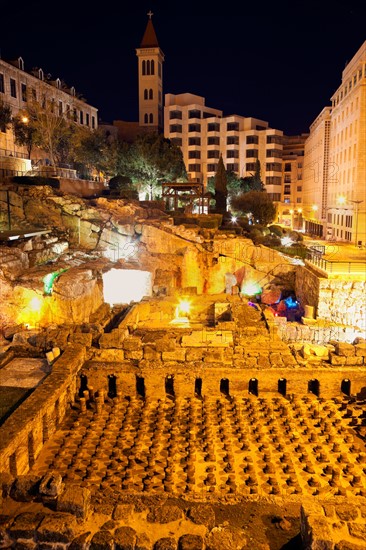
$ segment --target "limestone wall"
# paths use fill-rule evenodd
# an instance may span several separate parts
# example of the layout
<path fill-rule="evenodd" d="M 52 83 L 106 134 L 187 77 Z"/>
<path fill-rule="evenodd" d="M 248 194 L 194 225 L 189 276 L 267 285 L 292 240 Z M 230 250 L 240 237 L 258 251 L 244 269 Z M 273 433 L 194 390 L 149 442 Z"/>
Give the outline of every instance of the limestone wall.
<path fill-rule="evenodd" d="M 309 305 L 315 307 L 315 314 L 317 318 L 362 329 L 366 329 L 366 282 L 365 278 L 358 278 L 345 275 L 344 277 L 330 278 L 323 277 L 306 267 L 299 267 L 296 278 L 296 294 L 298 298 L 303 305 Z"/>
<path fill-rule="evenodd" d="M 365 521 L 365 499 L 361 498 L 355 499 L 350 503 L 349 499 L 339 499 L 335 502 L 334 500 L 323 504 L 313 501 L 304 501 L 301 507 L 301 534 L 304 548 L 309 549 L 329 549 L 340 550 L 344 549 L 361 550 L 365 547 L 366 534 Z"/>
<path fill-rule="evenodd" d="M 44 444 L 52 435 L 63 420 L 68 406 L 74 401 L 76 390 L 76 375 L 85 360 L 85 348 L 76 345 L 68 347 L 52 367 L 52 372 L 34 392 L 11 415 L 0 428 L 0 471 L 17 475 L 26 474 L 38 456 Z"/>

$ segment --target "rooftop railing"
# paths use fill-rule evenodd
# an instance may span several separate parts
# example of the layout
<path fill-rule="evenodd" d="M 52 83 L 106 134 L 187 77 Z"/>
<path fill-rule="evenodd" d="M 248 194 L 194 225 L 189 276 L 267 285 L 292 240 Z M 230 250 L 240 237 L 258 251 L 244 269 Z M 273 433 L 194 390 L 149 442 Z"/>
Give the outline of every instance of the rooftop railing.
<path fill-rule="evenodd" d="M 317 268 L 326 274 L 339 275 L 345 274 L 358 275 L 362 275 L 366 276 L 366 260 L 354 260 L 350 261 L 344 260 L 336 260 L 324 259 L 322 250 L 321 251 L 314 248 L 308 252 L 305 258 L 305 262 L 308 263 Z"/>

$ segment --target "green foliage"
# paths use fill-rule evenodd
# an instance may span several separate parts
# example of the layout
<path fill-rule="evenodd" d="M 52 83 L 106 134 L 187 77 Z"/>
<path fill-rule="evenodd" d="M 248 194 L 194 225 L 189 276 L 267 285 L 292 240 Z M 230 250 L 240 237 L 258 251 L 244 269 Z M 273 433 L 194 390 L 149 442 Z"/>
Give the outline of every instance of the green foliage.
<path fill-rule="evenodd" d="M 225 167 L 223 161 L 221 153 L 217 168 L 217 171 L 215 175 L 215 194 L 216 208 L 216 212 L 224 214 L 227 209 L 227 197 L 228 193 L 227 188 L 227 177 Z"/>
<path fill-rule="evenodd" d="M 12 114 L 10 106 L 4 102 L 2 98 L 0 98 L 0 131 L 5 132 L 8 128 L 10 125 L 12 121 Z"/>
<path fill-rule="evenodd" d="M 279 236 L 277 237 L 281 237 L 283 236 L 285 232 L 283 228 L 281 226 L 275 225 L 270 225 L 269 228 L 270 232 L 274 235 Z"/>
<path fill-rule="evenodd" d="M 161 182 L 166 181 L 171 182 L 179 180 L 185 181 L 187 177 L 181 149 L 160 134 L 154 133 L 141 134 L 131 145 L 125 144 L 125 153 L 120 172 L 131 178 L 134 183 L 138 184 L 139 191 L 147 194 L 150 200 L 161 196 Z"/>
<path fill-rule="evenodd" d="M 266 225 L 270 223 L 274 220 L 276 213 L 276 207 L 265 191 L 251 191 L 247 193 L 243 193 L 232 199 L 231 204 L 233 211 L 242 214 L 246 214 L 251 213 L 255 219 L 261 224 Z"/>
<path fill-rule="evenodd" d="M 24 115 L 19 114 L 11 120 L 13 125 L 14 139 L 17 145 L 26 147 L 28 153 L 28 157 L 30 160 L 32 150 L 34 145 L 36 141 L 36 135 L 37 129 L 33 121 L 27 117 L 27 122 L 23 122 Z"/>
<path fill-rule="evenodd" d="M 138 193 L 135 185 L 132 183 L 131 178 L 126 176 L 118 175 L 114 177 L 109 181 L 109 188 L 114 191 L 118 194 L 119 198 L 129 199 L 130 200 L 138 200 Z"/>
<path fill-rule="evenodd" d="M 55 188 L 59 188 L 59 180 L 56 178 L 45 177 L 39 176 L 12 176 L 12 182 L 27 185 L 44 186 L 46 185 Z"/>

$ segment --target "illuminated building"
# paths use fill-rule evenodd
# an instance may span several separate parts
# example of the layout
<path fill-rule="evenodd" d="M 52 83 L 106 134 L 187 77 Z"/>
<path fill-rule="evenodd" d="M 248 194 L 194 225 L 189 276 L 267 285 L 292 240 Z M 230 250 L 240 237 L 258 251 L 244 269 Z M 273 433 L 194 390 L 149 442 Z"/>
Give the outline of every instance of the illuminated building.
<path fill-rule="evenodd" d="M 358 240 L 365 242 L 366 238 L 365 224 L 366 138 L 366 40 L 342 72 L 342 83 L 331 97 L 332 105 L 324 108 L 310 127 L 310 135 L 305 145 L 305 169 L 303 194 L 305 225 L 308 230 L 318 235 L 323 235 L 330 239 L 355 242 L 356 234 Z M 314 211 L 313 205 L 318 206 Z"/>
<path fill-rule="evenodd" d="M 256 160 L 260 161 L 262 178 L 273 201 L 280 201 L 282 188 L 282 150 L 283 132 L 269 127 L 268 122 L 251 117 L 245 117 L 237 115 L 223 116 L 223 112 L 217 109 L 210 108 L 205 105 L 205 98 L 189 93 L 175 95 L 171 94 L 165 94 L 164 122 L 165 134 L 172 142 L 181 147 L 185 164 L 191 181 L 207 184 L 207 179 L 215 175 L 220 154 L 222 154 L 226 170 L 235 172 L 240 177 L 249 176 L 255 172 Z"/>
<path fill-rule="evenodd" d="M 21 56 L 17 60 L 7 62 L 0 58 L 0 99 L 11 108 L 12 116 L 16 115 L 27 107 L 27 103 L 31 98 L 40 102 L 49 101 L 55 113 L 59 115 L 70 116 L 78 124 L 95 130 L 98 125 L 98 110 L 79 97 L 74 87 L 68 88 L 60 78 L 54 79 L 40 68 L 34 68 L 29 72 L 25 70 L 25 63 Z M 17 146 L 14 142 L 13 132 L 11 128 L 0 128 L 0 168 L 9 168 L 23 171 L 30 168 L 25 160 L 28 156 L 24 147 Z"/>

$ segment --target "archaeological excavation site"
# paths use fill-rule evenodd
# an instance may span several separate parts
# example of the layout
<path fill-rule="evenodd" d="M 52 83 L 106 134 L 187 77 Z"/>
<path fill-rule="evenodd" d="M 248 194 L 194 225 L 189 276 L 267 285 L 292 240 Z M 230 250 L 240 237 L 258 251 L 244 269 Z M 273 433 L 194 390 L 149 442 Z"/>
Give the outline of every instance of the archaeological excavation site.
<path fill-rule="evenodd" d="M 329 273 L 312 258 L 298 263 L 286 255 L 211 223 L 176 224 L 173 217 L 153 205 L 104 197 L 81 198 L 50 187 L 12 184 L 0 192 L 0 530 L 0 548 L 75 550 L 306 550 L 361 550 L 366 548 L 366 404 L 365 275 L 361 273 Z"/>

